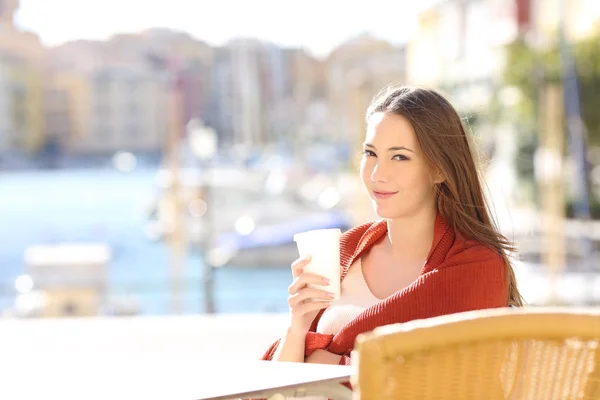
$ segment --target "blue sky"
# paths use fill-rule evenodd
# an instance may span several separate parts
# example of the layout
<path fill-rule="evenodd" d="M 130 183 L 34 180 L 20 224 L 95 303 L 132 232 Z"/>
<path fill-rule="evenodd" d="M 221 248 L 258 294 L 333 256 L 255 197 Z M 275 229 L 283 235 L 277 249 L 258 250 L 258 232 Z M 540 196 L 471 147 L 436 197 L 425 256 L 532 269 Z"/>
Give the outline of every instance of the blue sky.
<path fill-rule="evenodd" d="M 103 0 L 21 0 L 21 7 L 17 15 L 17 24 L 21 27 L 39 34 L 44 44 L 53 45 L 76 39 L 105 39 L 115 32 L 135 32 L 152 27 L 165 27 L 188 31 L 194 36 L 216 46 L 234 37 L 250 36 L 284 45 L 305 47 L 317 54 L 324 54 L 340 43 L 352 36 L 367 31 L 379 37 L 398 43 L 404 42 L 415 28 L 417 11 L 439 0 L 370 0 L 366 2 L 331 0 L 306 0 L 300 1 L 282 0 Z"/>

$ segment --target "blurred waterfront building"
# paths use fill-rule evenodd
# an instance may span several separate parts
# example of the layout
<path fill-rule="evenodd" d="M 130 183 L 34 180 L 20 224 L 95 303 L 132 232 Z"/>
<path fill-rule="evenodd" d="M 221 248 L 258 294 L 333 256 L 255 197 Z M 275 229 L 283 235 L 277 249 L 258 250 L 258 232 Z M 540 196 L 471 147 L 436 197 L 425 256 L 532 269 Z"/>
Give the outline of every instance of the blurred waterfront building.
<path fill-rule="evenodd" d="M 207 118 L 209 114 L 210 75 L 213 58 L 213 48 L 192 38 L 188 34 L 162 29 L 153 29 L 136 34 L 117 34 L 106 42 L 86 41 L 71 42 L 48 50 L 47 64 L 48 74 L 45 111 L 48 135 L 67 153 L 75 155 L 96 154 L 108 154 L 123 150 L 147 153 L 158 153 L 163 149 L 168 120 L 167 95 L 176 78 L 180 81 L 184 122 L 197 118 Z M 155 65 L 157 59 L 163 61 L 162 65 Z"/>
<path fill-rule="evenodd" d="M 123 66 L 119 67 L 109 67 L 95 71 L 91 79 L 90 98 L 90 114 L 89 125 L 86 136 L 73 145 L 79 153 L 108 153 L 120 150 L 148 153 L 157 152 L 163 148 L 166 136 L 167 124 L 165 109 L 168 110 L 164 76 L 159 72 Z"/>
<path fill-rule="evenodd" d="M 42 103 L 43 92 L 42 83 L 43 78 L 41 64 L 44 53 L 44 49 L 38 37 L 30 32 L 24 32 L 17 29 L 14 24 L 14 15 L 19 6 L 19 0 L 0 0 L 0 154 L 5 154 L 14 149 L 22 152 L 29 153 L 39 150 L 44 145 L 44 137 Z"/>
<path fill-rule="evenodd" d="M 80 143 L 87 140 L 91 109 L 90 104 L 91 90 L 89 80 L 86 75 L 73 71 L 62 70 L 64 71 L 48 73 L 45 83 L 44 113 L 47 142 L 47 149 L 54 155 L 65 152 L 71 154 L 76 153 Z"/>

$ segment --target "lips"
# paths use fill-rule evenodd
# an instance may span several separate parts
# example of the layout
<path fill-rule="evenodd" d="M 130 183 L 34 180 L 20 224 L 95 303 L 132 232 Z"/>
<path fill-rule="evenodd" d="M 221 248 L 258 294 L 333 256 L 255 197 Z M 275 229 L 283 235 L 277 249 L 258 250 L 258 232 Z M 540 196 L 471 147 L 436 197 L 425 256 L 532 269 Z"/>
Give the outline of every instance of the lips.
<path fill-rule="evenodd" d="M 397 193 L 398 192 L 379 191 L 375 191 L 374 189 L 373 193 L 375 198 L 380 199 L 386 199 L 391 197 Z"/>

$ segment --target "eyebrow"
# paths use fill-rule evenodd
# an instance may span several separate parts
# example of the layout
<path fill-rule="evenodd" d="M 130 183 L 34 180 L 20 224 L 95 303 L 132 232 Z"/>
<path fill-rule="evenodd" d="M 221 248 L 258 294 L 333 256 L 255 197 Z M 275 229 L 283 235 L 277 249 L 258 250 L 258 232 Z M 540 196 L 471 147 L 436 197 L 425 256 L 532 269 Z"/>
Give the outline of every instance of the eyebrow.
<path fill-rule="evenodd" d="M 415 153 L 414 152 L 414 151 L 406 147 L 400 146 L 396 146 L 388 148 L 388 151 L 395 151 L 404 150 Z M 375 146 L 370 143 L 364 143 L 364 146 L 367 147 L 375 149 Z"/>

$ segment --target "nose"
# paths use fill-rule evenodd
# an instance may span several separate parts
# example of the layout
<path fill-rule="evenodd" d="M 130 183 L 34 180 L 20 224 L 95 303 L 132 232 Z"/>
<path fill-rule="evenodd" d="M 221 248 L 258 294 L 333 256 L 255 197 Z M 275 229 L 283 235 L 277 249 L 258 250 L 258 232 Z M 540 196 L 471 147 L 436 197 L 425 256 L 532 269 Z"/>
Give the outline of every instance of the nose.
<path fill-rule="evenodd" d="M 377 162 L 373 169 L 372 173 L 371 174 L 371 180 L 374 182 L 384 183 L 388 181 L 388 174 L 389 174 L 388 170 L 383 163 L 379 162 Z"/>

